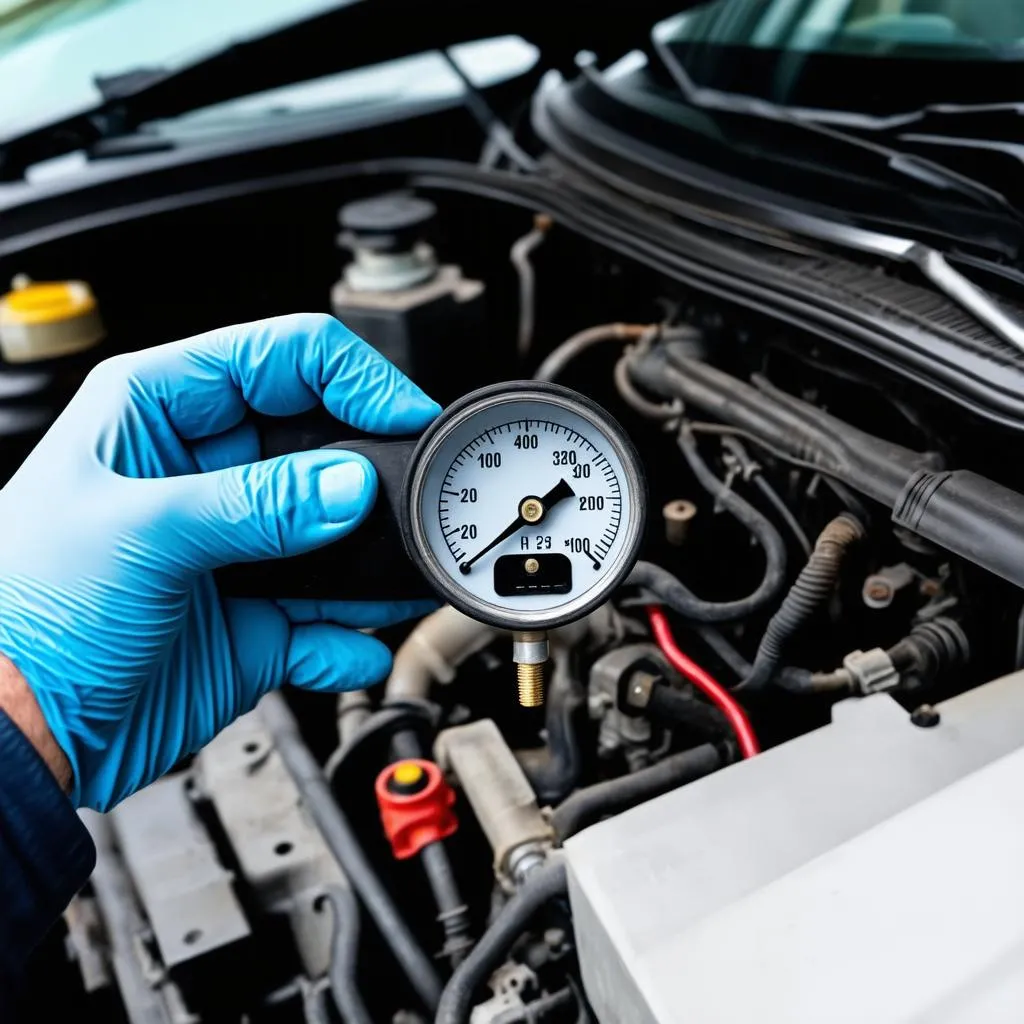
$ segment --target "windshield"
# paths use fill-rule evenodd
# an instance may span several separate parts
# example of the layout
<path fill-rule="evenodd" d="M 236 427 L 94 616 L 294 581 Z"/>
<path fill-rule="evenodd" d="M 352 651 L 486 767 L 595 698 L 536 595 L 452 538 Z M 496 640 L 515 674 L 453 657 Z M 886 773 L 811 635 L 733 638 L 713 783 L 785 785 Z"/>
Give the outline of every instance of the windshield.
<path fill-rule="evenodd" d="M 883 116 L 943 103 L 969 105 L 1016 102 L 1024 98 L 1020 82 L 1020 64 L 1024 59 L 1024 3 L 1019 0 L 716 0 L 660 23 L 653 31 L 654 45 L 677 81 L 682 78 L 698 86 L 754 96 L 795 107 L 855 111 Z"/>
<path fill-rule="evenodd" d="M 663 24 L 658 31 L 662 41 L 678 45 L 699 42 L 797 51 L 912 56 L 919 59 L 1024 59 L 1024 4 L 1010 0 L 766 0 L 718 0 Z"/>
<path fill-rule="evenodd" d="M 349 0 L 83 0 L 0 0 L 0 97 L 0 138 L 10 137 L 39 124 L 53 121 L 99 103 L 102 98 L 94 79 L 144 68 L 177 68 L 226 45 L 352 2 Z"/>

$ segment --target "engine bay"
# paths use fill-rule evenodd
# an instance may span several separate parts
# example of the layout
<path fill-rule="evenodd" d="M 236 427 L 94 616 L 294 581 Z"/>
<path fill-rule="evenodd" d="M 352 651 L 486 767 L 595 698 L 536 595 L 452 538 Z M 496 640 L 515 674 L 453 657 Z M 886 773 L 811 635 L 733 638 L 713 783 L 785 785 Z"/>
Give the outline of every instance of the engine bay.
<path fill-rule="evenodd" d="M 379 631 L 396 653 L 391 677 L 366 693 L 272 695 L 169 777 L 88 822 L 100 855 L 94 879 L 68 910 L 63 994 L 99 1019 L 190 1021 L 443 1021 L 450 1022 L 739 1020 L 765 993 L 755 966 L 775 942 L 770 907 L 755 923 L 766 945 L 736 948 L 734 929 L 711 935 L 696 927 L 735 903 L 1015 750 L 1019 681 L 990 682 L 1024 668 L 1020 478 L 1012 429 L 865 353 L 689 284 L 600 242 L 517 196 L 491 195 L 484 175 L 448 178 L 443 167 L 417 169 L 413 188 L 388 171 L 251 195 L 106 227 L 89 244 L 59 239 L 19 255 L 19 272 L 89 278 L 108 330 L 104 347 L 69 361 L 17 407 L 56 407 L 97 357 L 295 309 L 330 310 L 447 406 L 482 386 L 510 380 L 552 382 L 574 389 L 614 417 L 637 452 L 649 493 L 639 562 L 599 607 L 551 632 L 543 701 L 520 700 L 509 634 L 445 604 L 409 624 Z M 355 439 L 321 415 L 296 423 L 261 422 L 267 453 Z M 724 982 L 711 949 L 747 965 L 736 990 L 715 1004 Z M 328 551 L 303 558 L 311 582 L 345 572 Z M 824 997 L 804 1000 L 785 1020 L 822 1020 Z M 398 586 L 409 566 L 386 565 L 366 585 Z M 8 474 L 38 433 L 28 429 L 8 448 Z M 144 233 L 155 234 L 168 258 L 149 263 Z M 851 1001 L 848 1019 L 870 1019 L 877 1008 Z M 52 947 L 39 958 L 41 975 L 63 954 Z"/>

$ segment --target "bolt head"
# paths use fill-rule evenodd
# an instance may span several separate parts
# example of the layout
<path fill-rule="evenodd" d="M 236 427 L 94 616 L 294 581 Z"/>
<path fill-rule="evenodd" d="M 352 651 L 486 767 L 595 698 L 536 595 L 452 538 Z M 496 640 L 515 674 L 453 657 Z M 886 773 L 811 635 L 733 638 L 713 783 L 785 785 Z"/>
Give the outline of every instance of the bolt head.
<path fill-rule="evenodd" d="M 881 576 L 870 576 L 865 581 L 862 591 L 862 599 L 869 607 L 878 608 L 888 607 L 893 602 L 895 595 L 892 585 L 888 580 Z"/>
<path fill-rule="evenodd" d="M 910 717 L 911 722 L 916 726 L 922 728 L 932 728 L 940 724 L 941 718 L 939 711 L 930 704 L 924 704 L 913 710 Z"/>
<path fill-rule="evenodd" d="M 524 569 L 526 573 L 532 575 L 537 573 L 541 567 L 538 559 L 532 557 L 526 559 L 524 563 Z"/>

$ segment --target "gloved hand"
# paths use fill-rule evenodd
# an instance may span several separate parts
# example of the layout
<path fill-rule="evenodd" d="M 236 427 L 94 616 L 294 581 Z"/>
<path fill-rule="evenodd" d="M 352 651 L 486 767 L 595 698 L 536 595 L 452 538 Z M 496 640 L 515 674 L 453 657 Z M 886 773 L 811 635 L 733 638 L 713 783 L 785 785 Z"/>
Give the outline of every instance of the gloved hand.
<path fill-rule="evenodd" d="M 329 603 L 221 599 L 211 570 L 231 562 L 301 553 L 356 529 L 374 502 L 377 476 L 368 461 L 344 451 L 313 451 L 260 462 L 255 431 L 244 419 L 247 407 L 273 415 L 297 414 L 322 401 L 334 416 L 367 432 L 402 434 L 422 430 L 440 408 L 366 344 L 331 317 L 301 315 L 238 326 L 105 361 L 93 371 L 68 407 L 0 495 L 0 649 L 25 677 L 73 771 L 72 802 L 104 811 L 167 771 L 184 754 L 196 751 L 270 689 L 287 682 L 306 689 L 332 691 L 363 687 L 384 678 L 390 667 L 390 652 L 373 637 L 341 628 L 382 625 L 425 610 L 415 604 Z"/>

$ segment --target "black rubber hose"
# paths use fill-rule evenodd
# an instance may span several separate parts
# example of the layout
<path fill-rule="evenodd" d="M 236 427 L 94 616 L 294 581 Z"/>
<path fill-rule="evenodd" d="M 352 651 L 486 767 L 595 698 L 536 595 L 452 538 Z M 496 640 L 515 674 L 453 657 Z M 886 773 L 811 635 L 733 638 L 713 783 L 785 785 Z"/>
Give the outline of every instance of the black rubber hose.
<path fill-rule="evenodd" d="M 747 528 L 760 544 L 765 554 L 765 573 L 758 587 L 747 597 L 727 602 L 708 602 L 698 597 L 665 569 L 648 562 L 638 562 L 627 579 L 627 584 L 639 586 L 651 592 L 656 598 L 685 619 L 703 623 L 720 623 L 744 618 L 763 608 L 777 597 L 785 582 L 786 560 L 786 546 L 779 532 L 769 520 L 713 474 L 698 452 L 696 443 L 692 435 L 684 431 L 679 440 L 680 448 L 701 486 L 725 509 Z"/>
<path fill-rule="evenodd" d="M 751 481 L 777 513 L 789 529 L 806 559 L 810 557 L 812 546 L 805 532 L 792 511 L 764 475 L 760 465 L 750 457 L 741 441 L 736 436 L 724 435 L 721 441 L 723 448 L 734 458 L 741 468 L 744 480 Z"/>
<path fill-rule="evenodd" d="M 370 863 L 350 823 L 334 799 L 327 778 L 303 740 L 294 717 L 280 693 L 274 692 L 265 696 L 259 706 L 261 716 L 275 742 L 275 746 L 300 792 L 304 803 L 331 851 L 419 997 L 427 1008 L 433 1010 L 438 1004 L 442 987 L 440 979 L 430 959 L 421 947 Z"/>
<path fill-rule="evenodd" d="M 812 546 L 805 532 L 793 512 L 763 474 L 759 473 L 753 477 L 753 482 L 777 512 L 789 529 L 805 557 L 809 557 L 812 550 Z"/>
<path fill-rule="evenodd" d="M 567 877 L 564 862 L 559 858 L 533 872 L 501 910 L 464 962 L 456 969 L 444 990 L 435 1019 L 435 1024 L 467 1024 L 476 994 L 485 984 L 492 973 L 503 963 L 517 939 L 526 931 L 534 917 L 552 900 L 567 896 Z"/>
<path fill-rule="evenodd" d="M 430 705 L 407 702 L 389 705 L 376 711 L 357 729 L 348 743 L 329 760 L 329 773 L 332 778 L 355 756 L 366 748 L 368 744 L 384 739 L 393 739 L 398 732 L 409 731 L 415 736 L 417 730 L 428 730 L 436 727 L 434 710 Z"/>
<path fill-rule="evenodd" d="M 756 654 L 752 670 L 739 688 L 750 690 L 761 689 L 771 681 L 780 665 L 786 643 L 815 613 L 829 601 L 838 581 L 843 561 L 850 548 L 864 536 L 863 526 L 851 516 L 844 514 L 832 520 L 819 535 L 810 558 L 790 589 L 781 606 L 769 622 Z"/>
<path fill-rule="evenodd" d="M 344 1024 L 373 1024 L 373 1020 L 359 992 L 357 981 L 357 965 L 359 938 L 359 905 L 353 892 L 348 886 L 330 885 L 325 889 L 325 895 L 331 906 L 333 917 L 328 978 L 335 1005 Z"/>
<path fill-rule="evenodd" d="M 423 746 L 416 732 L 410 729 L 400 729 L 393 732 L 391 739 L 390 749 L 392 761 L 397 761 L 422 758 L 424 755 Z"/>
<path fill-rule="evenodd" d="M 554 657 L 554 669 L 546 703 L 546 725 L 548 757 L 541 765 L 524 769 L 541 804 L 555 805 L 564 799 L 578 784 L 582 768 L 582 757 L 575 727 L 575 716 L 586 700 L 582 684 L 574 676 L 569 668 L 567 652 L 557 651 Z"/>
<path fill-rule="evenodd" d="M 668 398 L 680 398 L 690 407 L 702 409 L 717 419 L 741 429 L 792 456 L 802 464 L 813 466 L 892 508 L 911 474 L 929 463 L 927 456 L 868 435 L 811 405 L 764 385 L 760 390 L 694 358 L 682 346 L 671 344 L 656 347 L 633 360 L 628 368 L 633 379 L 652 393 Z"/>
<path fill-rule="evenodd" d="M 924 682 L 931 682 L 947 670 L 969 663 L 971 654 L 970 642 L 959 623 L 947 617 L 938 618 L 915 625 L 910 634 L 886 652 L 901 676 L 912 674 Z"/>
<path fill-rule="evenodd" d="M 707 645 L 730 669 L 740 681 L 745 680 L 752 671 L 753 667 L 724 634 L 714 627 L 708 626 L 700 626 L 695 631 Z M 819 691 L 816 681 L 820 682 L 821 678 L 807 670 L 790 666 L 786 666 L 776 671 L 775 681 L 784 688 L 798 694 L 805 694 Z M 824 690 L 835 689 L 825 685 Z M 739 684 L 733 688 L 738 689 Z"/>
<path fill-rule="evenodd" d="M 443 929 L 445 936 L 444 954 L 455 967 L 461 963 L 472 944 L 469 909 L 461 895 L 447 849 L 442 840 L 427 844 L 420 852 L 419 859 L 426 875 L 438 910 L 437 918 Z M 423 745 L 415 731 L 410 729 L 400 729 L 392 735 L 391 750 L 394 760 L 416 759 L 424 757 Z M 390 708 L 378 713 L 385 714 Z"/>
<path fill-rule="evenodd" d="M 552 824 L 560 841 L 564 841 L 605 816 L 622 811 L 713 772 L 722 766 L 724 760 L 718 749 L 709 743 L 690 750 L 672 755 L 653 765 L 626 776 L 602 782 L 579 790 L 563 802 L 553 813 Z"/>
<path fill-rule="evenodd" d="M 438 920 L 441 924 L 445 935 L 444 955 L 448 957 L 454 968 L 464 960 L 472 945 L 470 916 L 468 907 L 462 897 L 447 850 L 441 840 L 427 844 L 420 852 L 420 860 L 428 880 L 438 911 Z"/>
<path fill-rule="evenodd" d="M 731 735 L 730 727 L 727 719 L 721 711 L 696 699 L 692 696 L 663 683 L 652 686 L 646 709 L 651 716 L 663 721 L 689 728 L 706 736 L 720 738 L 725 734 Z"/>
<path fill-rule="evenodd" d="M 752 666 L 721 631 L 712 626 L 697 626 L 695 631 L 704 642 L 735 675 L 742 681 L 752 670 Z"/>

